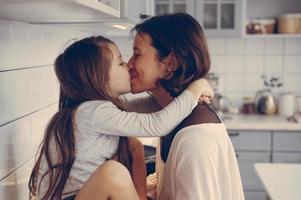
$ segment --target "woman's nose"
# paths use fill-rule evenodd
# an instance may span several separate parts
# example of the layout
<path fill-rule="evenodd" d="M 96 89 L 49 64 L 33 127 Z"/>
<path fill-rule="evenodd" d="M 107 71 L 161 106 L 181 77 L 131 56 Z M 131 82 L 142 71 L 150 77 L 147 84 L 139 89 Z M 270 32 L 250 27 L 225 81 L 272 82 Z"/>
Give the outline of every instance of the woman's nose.
<path fill-rule="evenodd" d="M 129 60 L 127 65 L 129 69 L 133 69 L 134 65 L 132 64 L 134 64 L 133 59 L 133 55 Z"/>

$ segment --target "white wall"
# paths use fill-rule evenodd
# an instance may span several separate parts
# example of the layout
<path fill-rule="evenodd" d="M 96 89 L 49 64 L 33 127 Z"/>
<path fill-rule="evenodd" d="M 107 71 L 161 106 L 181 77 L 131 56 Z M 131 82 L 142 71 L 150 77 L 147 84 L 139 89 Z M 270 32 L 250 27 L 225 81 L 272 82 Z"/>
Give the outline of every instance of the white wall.
<path fill-rule="evenodd" d="M 0 20 L 0 200 L 23 200 L 28 199 L 28 180 L 33 164 L 35 150 L 44 132 L 45 127 L 50 118 L 57 109 L 58 93 L 58 84 L 53 69 L 53 62 L 58 53 L 64 49 L 70 39 L 77 38 L 77 39 L 90 34 L 77 31 L 71 31 L 68 29 L 56 28 L 48 26 L 32 25 L 26 23 L 13 21 Z"/>
<path fill-rule="evenodd" d="M 270 76 L 279 76 L 284 83 L 283 87 L 277 90 L 276 92 L 293 92 L 297 95 L 301 95 L 301 38 L 249 38 L 245 39 L 239 38 L 220 38 L 216 39 L 208 38 L 208 45 L 212 61 L 211 72 L 217 73 L 220 78 L 220 92 L 231 99 L 233 106 L 240 106 L 242 102 L 243 96 L 254 96 L 256 92 L 264 87 L 261 77 L 264 74 Z M 120 48 L 122 53 L 126 59 L 130 57 L 132 53 L 132 43 L 131 38 L 112 38 L 116 41 Z"/>

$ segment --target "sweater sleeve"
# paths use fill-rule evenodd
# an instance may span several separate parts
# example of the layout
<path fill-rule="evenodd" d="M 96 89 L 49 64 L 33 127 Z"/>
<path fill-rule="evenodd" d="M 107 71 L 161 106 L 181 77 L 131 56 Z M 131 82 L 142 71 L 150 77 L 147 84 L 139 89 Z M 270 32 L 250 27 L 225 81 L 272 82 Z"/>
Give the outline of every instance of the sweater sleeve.
<path fill-rule="evenodd" d="M 182 94 L 177 97 L 167 106 L 163 109 L 157 112 L 148 114 L 132 112 L 128 112 L 122 111 L 115 106 L 110 102 L 103 103 L 98 105 L 95 110 L 92 117 L 92 125 L 93 131 L 103 134 L 107 133 L 111 135 L 124 136 L 149 137 L 158 137 L 163 136 L 169 133 L 173 129 L 187 116 L 191 113 L 193 109 L 197 104 L 197 99 L 186 89 Z"/>

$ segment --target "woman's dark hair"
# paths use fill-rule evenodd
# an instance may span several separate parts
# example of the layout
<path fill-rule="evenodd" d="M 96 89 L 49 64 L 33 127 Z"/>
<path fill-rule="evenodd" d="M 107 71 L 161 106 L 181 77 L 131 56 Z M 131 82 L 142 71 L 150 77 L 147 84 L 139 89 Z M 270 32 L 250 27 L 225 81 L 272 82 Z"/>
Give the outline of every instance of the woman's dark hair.
<path fill-rule="evenodd" d="M 174 55 L 177 63 L 176 69 L 170 77 L 160 80 L 159 83 L 173 96 L 177 96 L 194 80 L 204 77 L 208 72 L 210 68 L 210 59 L 206 41 L 201 25 L 191 16 L 184 13 L 178 13 L 174 14 L 167 14 L 155 16 L 146 20 L 141 23 L 136 25 L 133 29 L 135 31 L 139 34 L 146 34 L 150 36 L 152 40 L 152 45 L 157 51 L 159 59 L 162 60 L 170 55 Z"/>
<path fill-rule="evenodd" d="M 60 199 L 71 169 L 75 159 L 75 138 L 74 133 L 76 129 L 74 121 L 74 115 L 77 108 L 82 102 L 93 100 L 110 100 L 118 106 L 119 102 L 111 96 L 108 84 L 109 80 L 109 71 L 111 67 L 112 55 L 109 45 L 114 43 L 106 38 L 100 36 L 85 38 L 75 42 L 71 45 L 61 54 L 55 59 L 54 69 L 60 84 L 59 109 L 57 113 L 51 119 L 45 131 L 44 138 L 40 146 L 41 149 L 29 180 L 30 200 L 34 198 L 40 190 L 42 181 L 47 181 L 48 187 L 42 198 L 44 200 L 53 199 Z M 129 149 L 127 138 L 121 137 L 116 155 L 120 162 L 124 164 L 130 171 L 132 163 L 132 158 L 128 156 Z M 39 173 L 44 159 L 47 165 L 47 171 L 43 174 Z M 53 147 L 55 150 L 56 156 L 53 155 Z"/>

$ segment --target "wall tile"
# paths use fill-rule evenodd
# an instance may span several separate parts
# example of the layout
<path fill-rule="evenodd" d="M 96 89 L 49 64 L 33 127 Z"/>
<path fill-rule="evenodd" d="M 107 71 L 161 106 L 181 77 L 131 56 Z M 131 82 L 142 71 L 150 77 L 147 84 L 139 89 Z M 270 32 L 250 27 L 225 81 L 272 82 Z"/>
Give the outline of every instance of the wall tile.
<path fill-rule="evenodd" d="M 33 147 L 31 133 L 31 123 L 30 118 L 29 116 L 20 119 L 14 122 L 13 123 L 13 128 L 15 137 L 14 140 L 14 153 L 15 163 L 16 167 L 20 165 L 25 163 L 27 161 L 32 158 L 33 151 Z"/>
<path fill-rule="evenodd" d="M 243 56 L 245 52 L 245 45 L 244 40 L 240 39 L 227 39 L 226 42 L 226 54 L 229 55 L 233 55 L 237 56 L 238 55 Z"/>
<path fill-rule="evenodd" d="M 266 74 L 277 75 L 275 74 L 281 75 L 283 72 L 283 57 L 278 55 L 267 55 L 269 56 L 265 56 L 264 65 L 264 73 Z"/>
<path fill-rule="evenodd" d="M 32 160 L 28 162 L 16 171 L 16 185 L 17 195 L 16 195 L 18 200 L 28 200 L 29 193 L 28 184 L 31 172 L 34 165 L 34 161 Z"/>
<path fill-rule="evenodd" d="M 227 59 L 227 74 L 229 75 L 236 74 L 240 74 L 244 73 L 244 57 L 240 56 L 228 56 Z"/>
<path fill-rule="evenodd" d="M 211 67 L 210 71 L 215 73 L 222 74 L 226 72 L 226 57 L 224 56 L 211 56 Z"/>
<path fill-rule="evenodd" d="M 253 75 L 248 75 L 245 80 L 245 86 L 246 90 L 244 91 L 249 92 L 254 92 L 254 93 L 259 90 L 264 89 L 263 81 L 260 74 L 255 74 Z"/>
<path fill-rule="evenodd" d="M 225 91 L 226 93 L 231 92 L 243 92 L 245 89 L 245 85 L 244 81 L 245 77 L 242 73 L 241 75 L 235 75 L 235 76 L 233 75 L 225 77 Z"/>
<path fill-rule="evenodd" d="M 15 137 L 13 132 L 13 128 L 12 124 L 8 124 L 4 126 L 1 126 L 0 129 L 0 180 L 3 178 L 10 172 L 15 168 L 14 148 L 14 139 Z M 1 192 L 0 195 L 1 197 Z"/>
<path fill-rule="evenodd" d="M 5 179 L 0 182 L 0 199 L 3 200 L 17 200 L 17 194 L 16 181 L 16 177 L 15 173 L 13 173 Z"/>
<path fill-rule="evenodd" d="M 1 72 L 0 75 L 0 100 L 1 104 L 0 109 L 0 125 L 14 118 L 14 105 L 12 102 L 14 95 L 13 91 L 12 93 L 14 86 L 11 84 L 9 84 L 11 79 L 11 78 L 8 73 L 10 72 Z"/>
<path fill-rule="evenodd" d="M 277 54 L 278 55 L 283 53 L 283 39 L 274 38 L 272 39 L 265 39 L 264 44 L 264 53 L 268 55 L 273 55 Z"/>
<path fill-rule="evenodd" d="M 245 60 L 246 66 L 246 67 L 245 71 L 248 77 L 248 74 L 262 74 L 263 72 L 264 57 L 262 56 L 246 56 L 246 62 Z"/>
<path fill-rule="evenodd" d="M 122 54 L 122 55 L 125 60 L 125 55 L 131 56 L 133 53 L 133 48 L 132 50 L 133 46 L 132 48 L 133 44 L 133 40 L 132 37 L 115 37 L 111 39 L 115 42 L 119 49 Z"/>
<path fill-rule="evenodd" d="M 53 64 L 55 59 L 58 54 L 57 54 L 55 45 L 54 40 L 54 35 L 52 31 L 46 28 L 42 31 L 43 37 L 43 47 L 45 50 L 46 57 L 45 59 L 45 63 L 48 64 Z"/>
<path fill-rule="evenodd" d="M 29 31 L 29 37 L 30 55 L 30 66 L 41 66 L 45 64 L 44 59 L 45 54 L 43 46 L 43 40 L 41 28 L 40 26 L 30 26 Z"/>
<path fill-rule="evenodd" d="M 209 50 L 210 55 L 225 55 L 226 49 L 226 44 L 225 39 L 209 39 L 207 40 L 208 44 Z"/>
<path fill-rule="evenodd" d="M 0 61 L 0 71 L 2 70 L 11 69 L 12 67 L 11 52 L 12 54 L 11 41 L 11 36 L 10 25 L 9 21 L 1 20 L 0 21 Z"/>
<path fill-rule="evenodd" d="M 246 39 L 246 48 L 245 46 L 246 50 L 246 55 L 262 55 L 264 51 L 264 46 L 263 39 L 251 38 L 253 39 Z"/>
<path fill-rule="evenodd" d="M 285 54 L 301 54 L 301 39 L 299 38 L 286 38 L 285 41 Z"/>
<path fill-rule="evenodd" d="M 301 75 L 284 75 L 284 91 L 287 92 L 294 92 L 299 95 L 301 95 L 301 89 L 300 85 Z"/>
<path fill-rule="evenodd" d="M 29 36 L 29 25 L 25 23 L 21 22 L 12 21 L 11 24 L 12 44 L 12 56 L 13 66 L 14 68 L 18 68 L 29 67 L 30 65 L 30 59 Z"/>
<path fill-rule="evenodd" d="M 287 73 L 296 74 L 294 73 L 300 74 L 301 72 L 301 54 L 299 55 L 286 55 L 284 58 L 284 72 Z"/>

